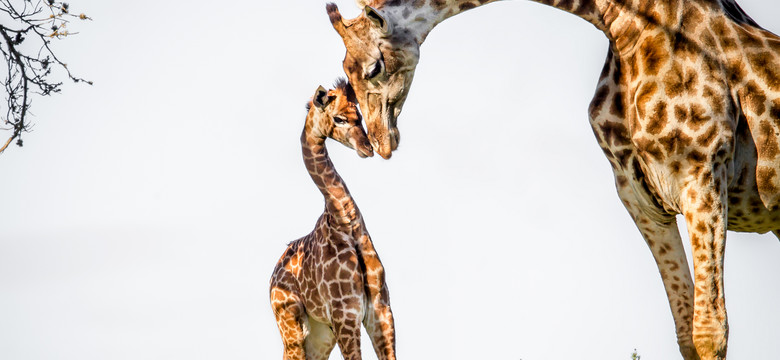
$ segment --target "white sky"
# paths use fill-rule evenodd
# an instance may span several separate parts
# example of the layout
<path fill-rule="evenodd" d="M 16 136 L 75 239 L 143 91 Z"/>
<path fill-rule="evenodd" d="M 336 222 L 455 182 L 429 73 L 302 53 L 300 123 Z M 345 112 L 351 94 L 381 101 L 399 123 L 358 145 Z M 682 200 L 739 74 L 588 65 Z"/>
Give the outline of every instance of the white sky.
<path fill-rule="evenodd" d="M 305 116 L 304 104 L 319 84 L 327 86 L 342 73 L 343 44 L 328 22 L 323 1 L 232 1 L 228 6 L 209 1 L 78 1 L 71 2 L 73 11 L 83 10 L 96 21 L 73 27 L 82 34 L 68 39 L 57 51 L 77 74 L 95 81 L 95 87 L 66 85 L 63 94 L 33 102 L 35 132 L 25 135 L 25 148 L 12 148 L 0 157 L 0 360 L 197 359 L 280 359 L 282 346 L 268 302 L 268 278 L 286 243 L 309 232 L 323 208 L 322 199 L 303 168 L 298 140 Z M 628 359 L 635 347 L 644 360 L 679 358 L 671 314 L 653 258 L 615 194 L 610 168 L 594 139 L 585 114 L 606 54 L 607 40 L 591 24 L 561 11 L 525 0 L 488 5 L 449 19 L 434 30 L 423 46 L 414 84 L 399 121 L 403 141 L 391 160 L 362 159 L 338 144 L 329 143 L 334 161 L 360 206 L 387 271 L 397 328 L 398 359 Z M 780 280 L 780 243 L 771 235 L 729 233 L 725 278 L 730 327 L 729 359 L 757 359 L 780 353 Z M 764 27 L 780 33 L 780 3 L 757 0 L 740 0 L 740 5 Z M 352 0 L 336 1 L 347 19 L 359 14 Z M 364 357 L 375 358 L 364 335 Z"/>

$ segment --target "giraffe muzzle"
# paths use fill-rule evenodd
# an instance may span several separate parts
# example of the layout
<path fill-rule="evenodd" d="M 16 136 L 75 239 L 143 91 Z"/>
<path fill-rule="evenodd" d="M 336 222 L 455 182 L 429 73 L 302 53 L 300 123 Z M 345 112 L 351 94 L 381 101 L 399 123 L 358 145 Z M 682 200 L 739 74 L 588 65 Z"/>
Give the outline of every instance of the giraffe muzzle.
<path fill-rule="evenodd" d="M 364 139 L 364 140 L 358 143 L 355 147 L 356 150 L 358 154 L 361 158 L 372 157 L 373 155 L 373 148 L 368 139 Z"/>

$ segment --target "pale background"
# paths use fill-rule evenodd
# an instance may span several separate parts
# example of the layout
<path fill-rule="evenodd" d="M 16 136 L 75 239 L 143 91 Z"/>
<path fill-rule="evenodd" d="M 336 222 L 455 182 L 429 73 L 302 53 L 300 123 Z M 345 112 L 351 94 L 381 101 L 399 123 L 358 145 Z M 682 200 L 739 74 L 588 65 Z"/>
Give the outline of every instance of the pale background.
<path fill-rule="evenodd" d="M 57 49 L 74 72 L 95 82 L 94 87 L 67 84 L 62 95 L 34 100 L 35 132 L 25 135 L 25 148 L 10 148 L 0 159 L 0 360 L 202 359 L 281 359 L 282 344 L 268 303 L 268 278 L 286 243 L 311 231 L 324 203 L 303 168 L 298 140 L 305 116 L 304 104 L 319 84 L 327 86 L 342 73 L 343 43 L 330 25 L 322 1 L 72 1 L 71 7 L 96 19 L 70 28 L 80 32 Z M 329 143 L 334 162 L 356 198 L 386 268 L 397 323 L 398 359 L 628 359 L 635 347 L 644 360 L 680 359 L 671 314 L 653 258 L 617 197 L 609 165 L 594 139 L 585 114 L 606 54 L 607 39 L 590 24 L 567 13 L 527 0 L 487 5 L 445 21 L 427 38 L 409 97 L 399 122 L 403 142 L 391 161 L 361 158 L 337 144 Z M 764 359 L 780 356 L 780 242 L 772 235 L 729 233 L 725 279 L 730 326 L 729 359 Z M 766 28 L 780 33 L 780 4 L 772 1 L 741 0 L 742 7 Z M 339 0 L 343 15 L 352 19 L 359 11 L 351 0 Z M 364 356 L 375 359 L 365 336 Z"/>

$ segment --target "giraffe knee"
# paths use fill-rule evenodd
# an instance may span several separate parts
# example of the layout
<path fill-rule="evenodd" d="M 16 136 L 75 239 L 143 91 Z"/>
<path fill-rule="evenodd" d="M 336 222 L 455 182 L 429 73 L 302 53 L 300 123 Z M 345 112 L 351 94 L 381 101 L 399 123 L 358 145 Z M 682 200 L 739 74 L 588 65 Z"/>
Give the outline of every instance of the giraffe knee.
<path fill-rule="evenodd" d="M 682 355 L 684 360 L 701 360 L 701 358 L 698 353 L 693 343 L 681 344 L 683 343 L 678 343 L 680 350 L 681 355 Z"/>
<path fill-rule="evenodd" d="M 706 360 L 721 360 L 725 359 L 727 347 L 727 337 L 725 332 L 714 332 L 700 333 L 694 330 L 693 341 L 696 350 L 701 359 Z"/>

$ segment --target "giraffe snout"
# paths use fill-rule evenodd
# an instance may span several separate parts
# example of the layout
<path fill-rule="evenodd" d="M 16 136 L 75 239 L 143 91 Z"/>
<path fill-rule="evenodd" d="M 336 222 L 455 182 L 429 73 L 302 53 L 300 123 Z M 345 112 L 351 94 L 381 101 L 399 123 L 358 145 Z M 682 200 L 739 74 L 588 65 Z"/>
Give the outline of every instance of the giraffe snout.
<path fill-rule="evenodd" d="M 372 157 L 373 155 L 373 148 L 370 142 L 367 138 L 365 138 L 360 141 L 359 142 L 357 148 L 358 155 L 364 158 L 367 157 Z"/>

